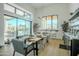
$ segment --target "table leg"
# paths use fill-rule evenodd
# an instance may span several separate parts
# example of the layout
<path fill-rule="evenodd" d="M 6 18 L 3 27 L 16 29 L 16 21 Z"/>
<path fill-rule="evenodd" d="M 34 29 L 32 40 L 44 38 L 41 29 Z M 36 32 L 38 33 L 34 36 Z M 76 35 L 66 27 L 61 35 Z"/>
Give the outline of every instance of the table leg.
<path fill-rule="evenodd" d="M 36 42 L 36 56 L 38 56 L 38 42 Z"/>
<path fill-rule="evenodd" d="M 35 52 L 35 48 L 33 43 L 33 51 L 34 57 L 36 55 Z"/>

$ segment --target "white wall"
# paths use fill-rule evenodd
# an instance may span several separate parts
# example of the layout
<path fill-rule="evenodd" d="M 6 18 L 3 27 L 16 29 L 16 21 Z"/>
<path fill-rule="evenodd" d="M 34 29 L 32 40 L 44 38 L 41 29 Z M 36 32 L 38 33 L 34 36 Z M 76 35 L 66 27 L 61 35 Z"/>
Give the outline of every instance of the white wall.
<path fill-rule="evenodd" d="M 3 46 L 4 44 L 4 23 L 3 12 L 4 12 L 3 9 L 3 4 L 0 3 L 0 46 Z"/>
<path fill-rule="evenodd" d="M 61 27 L 62 24 L 64 20 L 67 21 L 68 21 L 70 15 L 69 14 L 69 4 L 53 4 L 50 6 L 44 7 L 36 9 L 36 12 L 35 17 L 36 15 L 35 22 L 36 22 L 40 24 L 40 19 L 37 18 L 40 17 L 50 15 L 58 15 L 58 27 L 59 31 L 57 37 L 58 38 L 60 38 L 61 39 L 63 34 L 60 27 Z"/>

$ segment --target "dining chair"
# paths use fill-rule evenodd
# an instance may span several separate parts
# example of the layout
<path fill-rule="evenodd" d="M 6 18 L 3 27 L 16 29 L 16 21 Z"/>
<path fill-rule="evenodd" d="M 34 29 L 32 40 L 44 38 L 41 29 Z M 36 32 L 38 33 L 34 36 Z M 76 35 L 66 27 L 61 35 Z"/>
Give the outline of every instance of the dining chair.
<path fill-rule="evenodd" d="M 16 39 L 12 39 L 12 41 L 14 49 L 13 56 L 15 55 L 15 52 L 17 52 L 21 54 L 26 56 L 26 51 L 27 53 L 26 49 L 23 48 L 25 48 L 24 41 L 21 41 Z"/>

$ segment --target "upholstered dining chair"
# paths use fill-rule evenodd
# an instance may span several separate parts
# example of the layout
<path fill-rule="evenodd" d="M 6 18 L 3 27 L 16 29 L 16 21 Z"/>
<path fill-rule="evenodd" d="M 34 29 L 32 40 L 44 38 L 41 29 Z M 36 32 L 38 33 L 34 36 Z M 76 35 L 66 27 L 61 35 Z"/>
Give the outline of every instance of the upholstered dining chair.
<path fill-rule="evenodd" d="M 14 49 L 13 56 L 15 55 L 15 52 L 17 52 L 21 54 L 26 56 L 27 54 L 26 53 L 26 49 L 23 48 L 25 48 L 24 41 L 21 41 L 16 39 L 12 39 L 12 41 Z"/>

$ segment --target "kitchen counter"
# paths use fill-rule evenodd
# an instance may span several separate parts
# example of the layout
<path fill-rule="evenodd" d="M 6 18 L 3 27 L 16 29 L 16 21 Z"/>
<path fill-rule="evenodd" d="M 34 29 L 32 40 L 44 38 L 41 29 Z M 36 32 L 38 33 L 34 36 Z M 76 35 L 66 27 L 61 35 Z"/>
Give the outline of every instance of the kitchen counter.
<path fill-rule="evenodd" d="M 70 33 L 66 33 L 64 34 L 67 38 L 68 36 L 68 40 L 72 40 L 75 39 L 79 40 L 79 37 L 77 36 L 75 36 Z"/>

